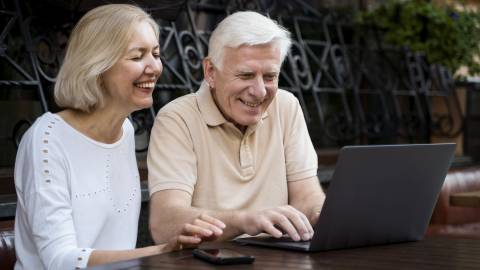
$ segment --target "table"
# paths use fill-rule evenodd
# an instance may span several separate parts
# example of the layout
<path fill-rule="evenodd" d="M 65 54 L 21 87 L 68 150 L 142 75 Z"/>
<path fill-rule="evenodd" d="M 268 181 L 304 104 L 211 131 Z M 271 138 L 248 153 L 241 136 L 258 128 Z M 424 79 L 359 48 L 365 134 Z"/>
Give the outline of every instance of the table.
<path fill-rule="evenodd" d="M 469 192 L 455 193 L 451 195 L 450 196 L 450 204 L 451 206 L 470 207 L 480 207 L 480 191 L 472 191 L 474 192 Z"/>
<path fill-rule="evenodd" d="M 225 247 L 234 249 L 245 254 L 256 256 L 255 262 L 250 265 L 217 266 L 216 269 L 308 269 L 434 269 L 480 269 L 480 240 L 452 238 L 431 237 L 421 241 L 341 250 L 311 253 L 305 253 L 250 246 L 243 246 L 239 244 L 229 242 L 225 243 L 211 243 L 201 247 Z M 194 258 L 190 249 L 176 252 L 90 268 L 97 270 L 122 269 L 126 270 L 155 269 L 212 269 L 216 267 Z"/>

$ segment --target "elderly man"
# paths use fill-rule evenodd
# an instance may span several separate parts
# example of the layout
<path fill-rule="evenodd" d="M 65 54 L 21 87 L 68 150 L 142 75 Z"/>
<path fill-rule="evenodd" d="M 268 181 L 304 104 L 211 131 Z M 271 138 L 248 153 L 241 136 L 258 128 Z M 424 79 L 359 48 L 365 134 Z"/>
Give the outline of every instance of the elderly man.
<path fill-rule="evenodd" d="M 230 239 L 244 233 L 254 235 L 264 232 L 280 238 L 285 232 L 294 240 L 309 240 L 313 234 L 312 224 L 316 222 L 325 197 L 317 178 L 317 159 L 298 100 L 291 93 L 278 89 L 278 82 L 281 65 L 291 45 L 290 33 L 270 19 L 254 12 L 237 12 L 224 19 L 212 33 L 209 43 L 209 55 L 203 60 L 204 80 L 198 92 L 178 98 L 161 109 L 156 118 L 152 131 L 148 158 L 150 201 L 150 227 L 155 243 L 164 242 L 181 229 L 179 225 L 191 222 L 204 212 L 221 220 L 227 225 L 221 238 Z"/>

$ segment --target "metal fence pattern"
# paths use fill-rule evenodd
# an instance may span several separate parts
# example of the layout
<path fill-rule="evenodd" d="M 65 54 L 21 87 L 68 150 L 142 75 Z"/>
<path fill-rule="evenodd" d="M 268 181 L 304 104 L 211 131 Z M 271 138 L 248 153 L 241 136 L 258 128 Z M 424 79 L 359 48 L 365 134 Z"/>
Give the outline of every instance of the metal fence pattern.
<path fill-rule="evenodd" d="M 165 69 L 156 86 L 153 108 L 132 114 L 131 118 L 136 129 L 136 135 L 148 138 L 155 114 L 166 103 L 179 96 L 196 91 L 203 77 L 201 61 L 207 52 L 208 38 L 211 31 L 219 21 L 227 15 L 238 10 L 255 10 L 276 20 L 292 32 L 293 46 L 283 65 L 280 80 L 280 88 L 290 91 L 297 96 L 303 109 L 314 144 L 318 147 L 353 144 L 429 142 L 432 135 L 447 137 L 457 136 L 463 129 L 463 117 L 451 73 L 441 66 L 428 64 L 420 53 L 414 53 L 405 48 L 387 47 L 376 41 L 377 32 L 373 29 L 358 29 L 349 16 L 333 11 L 317 11 L 302 0 L 281 1 L 275 0 L 191 0 L 186 2 L 174 20 L 166 20 L 158 15 L 162 8 L 151 3 L 145 7 L 159 23 L 161 31 L 161 59 Z M 62 60 L 69 33 L 84 11 L 75 6 L 65 11 L 65 5 L 53 5 L 53 1 L 40 2 L 36 1 L 0 0 L 0 91 L 3 99 L 8 99 L 6 92 L 33 89 L 43 111 L 59 109 L 54 105 L 52 96 L 54 79 Z M 25 128 L 33 119 L 20 120 L 12 131 L 13 141 L 17 144 Z M 52 18 L 45 15 L 44 9 L 63 10 L 62 15 Z M 149 146 L 145 143 L 137 145 L 137 151 L 145 151 Z"/>

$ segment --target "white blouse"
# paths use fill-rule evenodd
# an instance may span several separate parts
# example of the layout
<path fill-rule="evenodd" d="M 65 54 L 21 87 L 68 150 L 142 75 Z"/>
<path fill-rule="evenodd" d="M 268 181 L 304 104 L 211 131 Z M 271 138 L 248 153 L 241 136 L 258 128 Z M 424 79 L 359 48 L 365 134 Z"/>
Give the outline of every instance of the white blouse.
<path fill-rule="evenodd" d="M 112 144 L 106 144 L 95 141 L 76 130 L 57 115 L 47 112 L 36 120 L 23 137 L 17 154 L 15 166 L 15 185 L 18 198 L 15 225 L 15 243 L 17 258 L 15 269 L 76 269 L 86 267 L 90 255 L 93 249 L 120 250 L 135 248 L 141 200 L 139 176 L 135 155 L 134 131 L 129 119 L 124 120 L 122 138 Z"/>

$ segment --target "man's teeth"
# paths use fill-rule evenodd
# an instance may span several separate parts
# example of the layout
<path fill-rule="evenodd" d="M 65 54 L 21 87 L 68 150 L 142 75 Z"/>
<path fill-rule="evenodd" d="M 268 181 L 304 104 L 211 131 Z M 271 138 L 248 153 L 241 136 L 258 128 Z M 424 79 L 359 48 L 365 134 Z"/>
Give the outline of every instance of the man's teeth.
<path fill-rule="evenodd" d="M 151 88 L 155 87 L 155 82 L 143 82 L 141 83 L 137 83 L 136 86 L 142 88 Z"/>
<path fill-rule="evenodd" d="M 247 102 L 242 100 L 241 102 L 246 105 L 250 107 L 256 107 L 262 103 L 263 102 L 253 103 Z"/>

